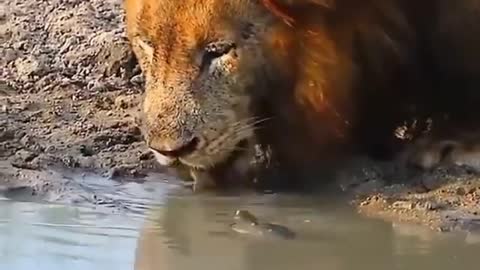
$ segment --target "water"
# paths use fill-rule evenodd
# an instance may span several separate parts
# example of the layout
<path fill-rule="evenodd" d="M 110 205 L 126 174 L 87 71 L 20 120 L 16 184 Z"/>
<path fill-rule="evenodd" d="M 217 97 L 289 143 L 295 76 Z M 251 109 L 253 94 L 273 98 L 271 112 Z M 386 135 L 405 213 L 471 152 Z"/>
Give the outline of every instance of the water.
<path fill-rule="evenodd" d="M 343 204 L 328 198 L 313 198 L 277 195 L 235 197 L 206 195 L 201 196 L 169 194 L 169 186 L 157 186 L 155 190 L 147 185 L 131 184 L 130 190 L 145 188 L 148 192 L 137 192 L 129 198 L 124 191 L 125 201 L 132 199 L 126 211 L 119 211 L 106 207 L 75 207 L 62 205 L 15 201 L 4 199 L 0 200 L 0 269 L 19 270 L 35 269 L 46 270 L 107 269 L 128 270 L 226 269 L 235 270 L 274 269 L 278 270 L 289 269 L 356 269 L 360 270 L 409 269 L 480 269 L 480 237 L 466 234 L 442 234 L 411 226 L 394 224 L 360 217 Z M 251 237 L 233 232 L 229 227 L 235 209 L 247 209 L 262 219 L 287 226 L 296 233 L 296 238 L 291 240 Z"/>

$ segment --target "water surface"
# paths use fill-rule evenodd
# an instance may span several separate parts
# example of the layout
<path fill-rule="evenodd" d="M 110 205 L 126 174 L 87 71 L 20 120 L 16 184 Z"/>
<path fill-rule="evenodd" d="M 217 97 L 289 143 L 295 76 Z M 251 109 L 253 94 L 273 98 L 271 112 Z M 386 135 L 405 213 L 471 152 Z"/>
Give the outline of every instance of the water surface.
<path fill-rule="evenodd" d="M 409 269 L 480 269 L 480 237 L 467 234 L 442 234 L 411 226 L 387 223 L 358 216 L 345 204 L 325 197 L 321 198 L 287 195 L 256 195 L 234 196 L 194 195 L 170 193 L 170 185 L 133 184 L 129 185 L 130 193 L 119 188 L 110 190 L 112 196 L 121 196 L 127 206 L 121 211 L 113 207 L 76 207 L 63 205 L 16 201 L 8 199 L 0 199 L 0 269 L 20 270 L 33 269 L 45 270 L 110 269 L 174 270 L 179 269 L 215 270 L 294 269 L 356 269 L 360 270 Z M 294 240 L 252 237 L 233 232 L 229 226 L 233 221 L 232 216 L 237 209 L 247 209 L 262 220 L 287 226 L 297 234 Z"/>

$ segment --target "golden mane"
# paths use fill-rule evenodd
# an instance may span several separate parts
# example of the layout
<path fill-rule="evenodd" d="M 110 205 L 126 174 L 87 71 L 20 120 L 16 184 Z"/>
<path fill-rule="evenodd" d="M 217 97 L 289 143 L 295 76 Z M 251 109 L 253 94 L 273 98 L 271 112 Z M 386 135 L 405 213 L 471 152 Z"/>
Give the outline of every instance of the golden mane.
<path fill-rule="evenodd" d="M 392 130 L 401 117 L 394 115 L 387 117 L 371 115 L 370 111 L 377 109 L 381 111 L 387 102 L 384 97 L 404 97 L 408 99 L 409 94 L 390 85 L 396 78 L 395 70 L 404 68 L 405 57 L 409 57 L 409 50 L 414 40 L 411 28 L 405 15 L 400 12 L 394 1 L 363 1 L 362 5 L 354 1 L 286 1 L 262 0 L 263 6 L 282 21 L 276 29 L 271 31 L 270 43 L 276 53 L 272 56 L 280 71 L 281 77 L 291 78 L 291 89 L 285 90 L 294 103 L 289 105 L 281 104 L 284 110 L 292 109 L 290 123 L 298 122 L 302 124 L 295 124 L 308 139 L 306 145 L 324 147 L 349 143 L 361 136 L 366 137 L 371 136 L 375 141 L 374 130 L 361 134 L 356 134 L 357 126 L 363 126 L 365 121 L 375 122 L 373 118 L 368 120 L 358 115 L 364 114 L 382 121 L 381 126 Z M 400 112 L 403 105 L 401 98 L 395 98 L 395 103 L 387 106 L 398 106 Z M 354 58 L 359 47 L 367 53 L 360 58 Z M 297 147 L 300 156 L 305 156 L 305 148 Z M 377 78 L 365 78 L 371 74 Z M 384 91 L 384 93 L 375 93 L 371 91 Z M 373 89 L 368 89 L 370 82 Z M 364 102 L 369 104 L 365 109 Z M 332 154 L 338 150 L 332 149 Z"/>

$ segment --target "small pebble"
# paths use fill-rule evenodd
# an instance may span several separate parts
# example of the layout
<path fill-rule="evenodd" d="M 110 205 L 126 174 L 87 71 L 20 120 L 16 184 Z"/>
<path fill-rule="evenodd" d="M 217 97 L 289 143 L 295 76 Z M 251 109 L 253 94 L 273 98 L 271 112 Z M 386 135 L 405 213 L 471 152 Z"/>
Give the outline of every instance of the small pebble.
<path fill-rule="evenodd" d="M 394 208 L 401 209 L 412 209 L 414 208 L 414 204 L 413 202 L 405 201 L 397 201 L 392 204 L 393 209 Z"/>
<path fill-rule="evenodd" d="M 462 196 L 466 194 L 467 193 L 463 187 L 460 187 L 456 189 L 456 194 Z"/>
<path fill-rule="evenodd" d="M 136 75 L 131 78 L 130 81 L 133 84 L 140 85 L 144 83 L 144 79 L 143 75 L 139 74 L 140 75 Z"/>

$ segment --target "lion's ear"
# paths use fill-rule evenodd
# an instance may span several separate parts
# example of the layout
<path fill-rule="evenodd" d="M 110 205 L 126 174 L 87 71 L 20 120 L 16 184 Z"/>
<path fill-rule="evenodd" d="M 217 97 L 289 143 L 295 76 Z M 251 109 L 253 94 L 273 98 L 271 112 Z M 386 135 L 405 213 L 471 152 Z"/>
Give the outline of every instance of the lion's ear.
<path fill-rule="evenodd" d="M 330 9 L 334 7 L 336 0 L 260 0 L 264 7 L 274 15 L 282 20 L 289 25 L 293 25 L 295 22 L 295 14 L 297 14 L 299 10 L 303 9 L 309 6 L 323 7 L 324 8 Z"/>

